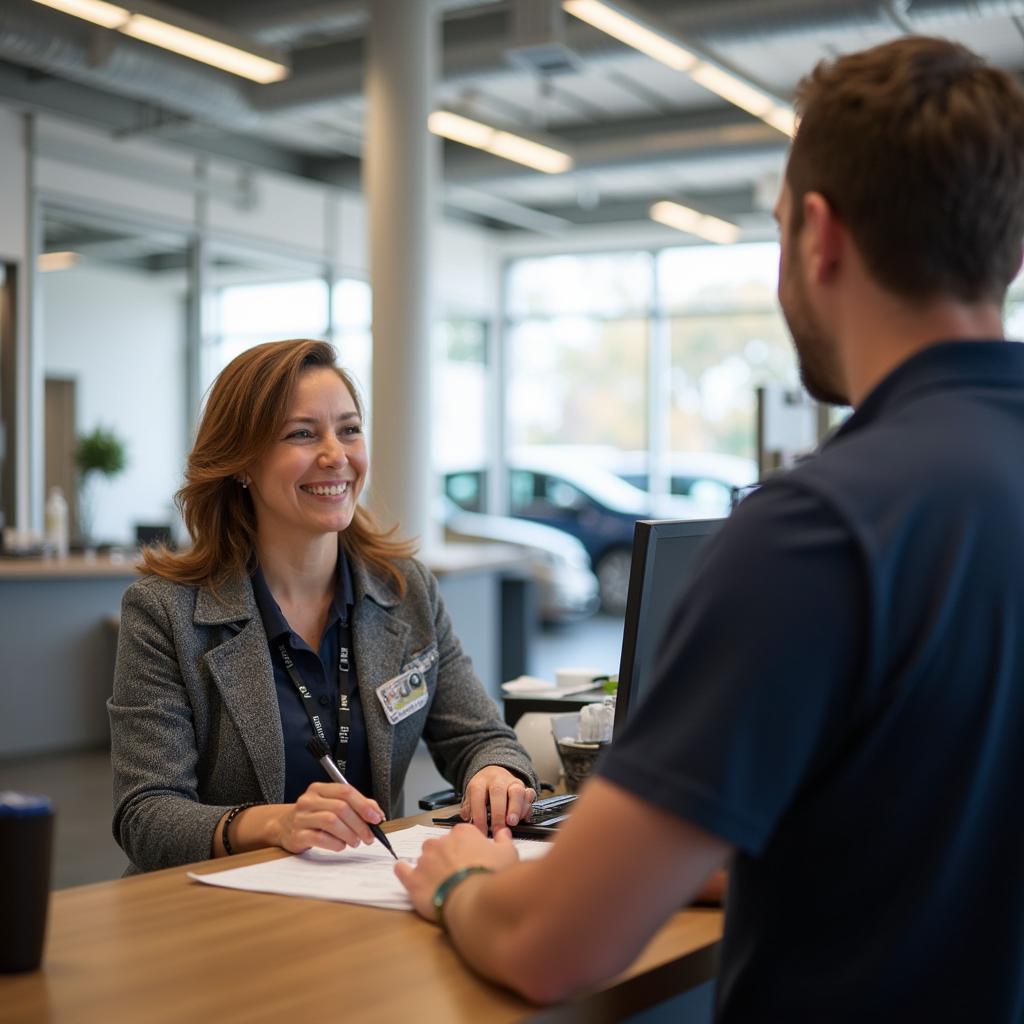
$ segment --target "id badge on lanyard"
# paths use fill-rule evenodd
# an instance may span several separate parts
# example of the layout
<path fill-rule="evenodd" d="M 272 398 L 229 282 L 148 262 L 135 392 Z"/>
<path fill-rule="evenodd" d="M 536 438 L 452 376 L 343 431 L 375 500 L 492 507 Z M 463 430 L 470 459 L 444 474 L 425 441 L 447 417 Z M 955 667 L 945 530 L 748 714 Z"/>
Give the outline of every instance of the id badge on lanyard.
<path fill-rule="evenodd" d="M 347 766 L 347 751 L 351 721 L 350 692 L 350 667 L 351 633 L 350 628 L 339 620 L 338 627 L 339 656 L 338 661 L 338 732 L 336 744 L 331 744 L 325 734 L 323 723 L 315 708 L 314 696 L 302 679 L 284 641 L 278 646 L 284 665 L 295 688 L 302 699 L 302 705 L 310 721 L 314 734 L 329 749 L 333 749 L 333 757 L 343 775 Z"/>

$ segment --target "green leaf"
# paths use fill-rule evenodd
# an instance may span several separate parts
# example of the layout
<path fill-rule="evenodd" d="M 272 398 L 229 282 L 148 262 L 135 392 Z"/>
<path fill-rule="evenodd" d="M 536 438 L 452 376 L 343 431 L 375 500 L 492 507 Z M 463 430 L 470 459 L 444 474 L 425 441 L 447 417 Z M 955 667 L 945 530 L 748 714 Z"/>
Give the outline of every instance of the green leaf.
<path fill-rule="evenodd" d="M 83 477 L 95 472 L 109 478 L 115 476 L 124 470 L 127 464 L 126 444 L 111 430 L 107 430 L 98 425 L 92 432 L 78 436 L 75 454 L 75 463 L 78 470 Z"/>

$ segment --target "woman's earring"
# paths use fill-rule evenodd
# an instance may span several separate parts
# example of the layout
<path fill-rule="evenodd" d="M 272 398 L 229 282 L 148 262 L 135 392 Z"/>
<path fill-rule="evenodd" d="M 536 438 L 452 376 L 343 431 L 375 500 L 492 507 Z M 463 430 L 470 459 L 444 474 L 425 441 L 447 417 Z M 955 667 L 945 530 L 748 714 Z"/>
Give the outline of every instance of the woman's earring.
<path fill-rule="evenodd" d="M 244 490 L 249 488 L 249 482 L 247 478 L 239 478 L 239 482 Z"/>

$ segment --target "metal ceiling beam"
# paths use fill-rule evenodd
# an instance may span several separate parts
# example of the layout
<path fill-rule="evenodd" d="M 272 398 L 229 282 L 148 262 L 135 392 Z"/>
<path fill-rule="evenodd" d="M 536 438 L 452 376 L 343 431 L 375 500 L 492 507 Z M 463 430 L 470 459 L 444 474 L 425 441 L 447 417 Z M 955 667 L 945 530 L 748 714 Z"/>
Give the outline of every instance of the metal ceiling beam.
<path fill-rule="evenodd" d="M 606 139 L 573 145 L 571 149 L 575 162 L 573 170 L 559 176 L 559 180 L 570 180 L 585 172 L 624 166 L 647 167 L 698 159 L 716 159 L 723 155 L 778 153 L 780 157 L 786 152 L 786 141 L 773 129 L 760 123 L 749 123 L 708 129 L 670 130 L 646 134 L 612 135 Z M 445 179 L 454 184 L 476 185 L 520 178 L 535 173 L 486 154 L 464 151 L 446 156 Z"/>
<path fill-rule="evenodd" d="M 691 205 L 703 212 L 729 220 L 748 219 L 753 216 L 770 220 L 770 212 L 757 210 L 752 187 L 743 187 L 738 189 L 706 191 L 687 190 L 684 195 L 673 189 L 667 189 L 660 197 Z M 565 204 L 542 207 L 540 212 L 560 219 L 571 225 L 633 222 L 647 219 L 651 200 L 640 198 L 605 199 L 599 205 L 591 207 Z"/>
<path fill-rule="evenodd" d="M 278 0 L 222 0 L 218 5 L 218 16 L 231 23 L 232 27 L 265 41 L 276 39 L 279 44 L 286 45 L 310 33 L 339 36 L 362 32 L 368 22 L 368 4 L 373 0 L 296 0 L 283 4 Z M 431 0 L 439 9 L 442 16 L 454 16 L 480 8 L 496 7 L 494 0 Z M 201 10 L 208 10 L 207 0 L 189 0 L 188 5 Z"/>
<path fill-rule="evenodd" d="M 656 166 L 693 160 L 716 159 L 724 155 L 777 153 L 781 158 L 789 142 L 775 130 L 736 111 L 725 112 L 703 110 L 692 114 L 663 118 L 632 119 L 578 127 L 561 133 L 575 160 L 574 170 L 557 176 L 557 181 L 566 181 L 590 171 L 626 166 Z M 444 179 L 451 184 L 470 187 L 538 176 L 537 172 L 494 156 L 453 143 L 446 143 L 444 154 Z M 354 160 L 317 158 L 308 161 L 314 177 L 353 189 L 358 186 L 359 166 Z"/>
<path fill-rule="evenodd" d="M 561 235 L 572 226 L 572 221 L 562 216 L 540 211 L 505 199 L 463 187 L 449 186 L 444 191 L 443 198 L 446 207 L 472 213 L 503 224 L 553 236 Z"/>

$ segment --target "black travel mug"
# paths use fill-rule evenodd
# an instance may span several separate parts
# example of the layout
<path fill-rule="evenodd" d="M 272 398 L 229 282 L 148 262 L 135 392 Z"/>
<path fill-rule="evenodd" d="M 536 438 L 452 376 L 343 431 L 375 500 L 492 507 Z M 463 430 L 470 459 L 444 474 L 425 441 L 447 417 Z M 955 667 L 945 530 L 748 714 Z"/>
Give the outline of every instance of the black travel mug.
<path fill-rule="evenodd" d="M 48 797 L 0 791 L 0 905 L 3 921 L 0 931 L 0 972 L 34 971 L 41 962 L 46 928 L 51 870 L 51 855 L 54 813 Z"/>

